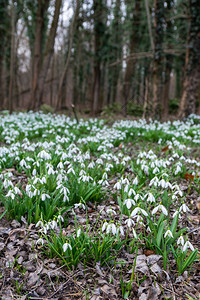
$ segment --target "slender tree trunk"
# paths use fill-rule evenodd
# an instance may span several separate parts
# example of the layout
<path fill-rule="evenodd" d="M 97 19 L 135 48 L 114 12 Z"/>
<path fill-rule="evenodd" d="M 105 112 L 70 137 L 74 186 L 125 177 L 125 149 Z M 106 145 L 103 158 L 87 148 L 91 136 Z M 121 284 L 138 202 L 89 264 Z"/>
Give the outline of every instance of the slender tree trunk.
<path fill-rule="evenodd" d="M 39 77 L 42 61 L 42 45 L 44 30 L 44 18 L 48 8 L 50 0 L 38 0 L 38 6 L 36 20 L 36 25 L 34 43 L 33 55 L 32 68 L 32 80 L 31 97 L 31 101 L 29 107 L 29 109 L 35 109 L 37 104 L 36 101 Z"/>
<path fill-rule="evenodd" d="M 180 103 L 178 117 L 183 118 L 195 112 L 196 106 L 196 102 L 198 98 L 199 93 L 200 79 L 200 16 L 200 4 L 199 0 L 190 0 L 190 25 L 188 37 L 188 47 L 186 53 L 185 72 L 185 76 L 183 86 L 183 91 Z"/>
<path fill-rule="evenodd" d="M 39 108 L 43 102 L 43 97 L 45 81 L 46 80 L 48 71 L 51 61 L 54 51 L 54 46 L 57 29 L 60 12 L 61 4 L 62 4 L 62 0 L 56 0 L 55 4 L 55 8 L 53 20 L 52 22 L 50 31 L 46 45 L 46 47 L 41 71 L 39 76 L 38 93 L 37 99 L 36 108 Z"/>
<path fill-rule="evenodd" d="M 136 0 L 135 3 L 135 8 L 133 8 L 133 14 L 131 30 L 130 41 L 130 55 L 134 53 L 140 41 L 139 36 L 138 26 L 140 22 L 141 16 L 141 2 L 140 0 Z M 134 61 L 136 60 L 131 60 L 127 63 L 124 78 L 122 93 L 123 97 L 123 115 L 126 116 L 127 114 L 127 107 L 131 84 L 131 78 L 134 72 L 136 62 Z"/>
<path fill-rule="evenodd" d="M 7 14 L 8 4 L 8 0 L 3 0 L 2 2 L 1 0 L 0 13 L 0 109 L 1 111 L 4 107 L 4 81 L 2 77 L 3 75 L 4 58 L 5 52 L 5 48 L 7 32 L 6 31 L 7 29 L 5 24 L 6 24 L 8 18 Z"/>
<path fill-rule="evenodd" d="M 55 112 L 58 110 L 60 103 L 62 95 L 62 87 L 63 87 L 66 76 L 68 69 L 70 61 L 71 56 L 72 44 L 73 44 L 74 30 L 77 18 L 79 13 L 80 7 L 80 1 L 78 0 L 76 2 L 76 8 L 75 10 L 73 19 L 70 30 L 69 45 L 68 53 L 66 62 L 61 77 L 59 84 L 59 86 L 56 99 L 55 108 Z"/>
<path fill-rule="evenodd" d="M 160 118 L 160 114 L 161 108 L 160 110 L 161 93 L 161 89 L 162 67 L 162 58 L 163 54 L 162 51 L 163 29 L 164 8 L 164 4 L 162 0 L 154 0 L 154 15 L 155 13 L 154 22 L 154 57 L 153 78 L 153 100 L 152 98 L 153 106 L 152 104 L 153 112 L 153 118 L 155 119 Z"/>
<path fill-rule="evenodd" d="M 10 115 L 13 111 L 13 98 L 12 100 L 13 94 L 13 88 L 15 80 L 14 75 L 15 77 L 15 66 L 14 68 L 15 60 L 15 7 L 14 0 L 12 1 L 11 10 L 11 55 L 10 66 L 10 70 L 9 92 L 8 97 L 9 109 Z"/>

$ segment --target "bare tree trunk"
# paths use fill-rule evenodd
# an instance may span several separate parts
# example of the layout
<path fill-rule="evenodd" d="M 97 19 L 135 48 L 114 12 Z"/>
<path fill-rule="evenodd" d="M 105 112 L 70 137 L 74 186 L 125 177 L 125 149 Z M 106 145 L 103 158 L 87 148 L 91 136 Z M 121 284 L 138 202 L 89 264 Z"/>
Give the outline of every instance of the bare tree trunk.
<path fill-rule="evenodd" d="M 183 91 L 180 103 L 178 117 L 183 118 L 195 112 L 196 106 L 196 102 L 198 98 L 199 93 L 200 79 L 200 17 L 199 19 L 200 13 L 200 2 L 197 0 L 190 0 L 190 21 L 191 19 L 188 37 L 188 43 L 189 47 L 188 47 L 186 52 L 185 73 L 185 77 L 183 85 Z"/>
<path fill-rule="evenodd" d="M 13 98 L 12 100 L 13 94 L 13 89 L 15 78 L 14 80 L 15 72 L 14 64 L 15 62 L 15 7 L 14 0 L 12 1 L 11 10 L 11 47 L 11 52 L 10 69 L 10 75 L 9 88 L 8 101 L 9 105 L 9 109 L 10 115 L 13 111 Z"/>
<path fill-rule="evenodd" d="M 37 99 L 36 108 L 39 108 L 41 105 L 43 101 L 44 86 L 51 60 L 52 57 L 54 52 L 54 46 L 56 34 L 58 23 L 60 13 L 61 3 L 62 5 L 62 0 L 56 0 L 55 4 L 55 8 L 53 20 L 52 22 L 50 31 L 46 45 L 46 47 L 41 71 L 39 76 L 38 93 Z"/>
<path fill-rule="evenodd" d="M 133 14 L 131 31 L 130 40 L 130 55 L 132 55 L 137 47 L 140 39 L 139 40 L 138 32 L 138 26 L 140 21 L 141 15 L 141 2 L 140 0 L 136 0 L 135 3 L 135 8 L 133 8 Z M 127 114 L 127 109 L 128 99 L 130 91 L 131 82 L 131 78 L 134 72 L 136 60 L 131 60 L 127 63 L 124 78 L 122 94 L 123 96 L 123 115 L 126 116 Z"/>
<path fill-rule="evenodd" d="M 145 0 L 145 5 L 147 17 L 148 27 L 150 42 L 152 50 L 154 51 L 154 44 L 152 31 L 151 20 L 149 9 L 149 5 L 148 0 Z"/>
<path fill-rule="evenodd" d="M 36 25 L 34 43 L 33 57 L 32 68 L 32 80 L 31 97 L 31 101 L 29 107 L 29 109 L 35 109 L 36 107 L 36 101 L 38 84 L 42 61 L 42 42 L 44 30 L 44 17 L 47 11 L 49 3 L 50 0 L 43 0 L 45 1 L 38 0 L 38 6 L 36 20 Z"/>
<path fill-rule="evenodd" d="M 78 14 L 79 14 L 80 5 L 80 1 L 78 0 L 76 0 L 76 8 L 75 10 L 73 19 L 70 30 L 69 45 L 68 54 L 66 62 L 64 68 L 59 84 L 59 86 L 56 99 L 55 107 L 54 111 L 56 112 L 58 110 L 60 103 L 62 95 L 62 88 L 65 80 L 69 65 L 71 56 L 72 44 L 73 44 L 74 30 Z"/>
<path fill-rule="evenodd" d="M 152 99 L 153 105 L 152 104 L 153 112 L 153 118 L 155 119 L 160 118 L 160 105 L 159 101 L 161 98 L 161 89 L 162 67 L 162 51 L 163 29 L 163 22 L 164 4 L 162 0 L 154 0 L 154 15 L 155 13 L 154 22 L 154 57 L 153 78 L 153 95 Z"/>

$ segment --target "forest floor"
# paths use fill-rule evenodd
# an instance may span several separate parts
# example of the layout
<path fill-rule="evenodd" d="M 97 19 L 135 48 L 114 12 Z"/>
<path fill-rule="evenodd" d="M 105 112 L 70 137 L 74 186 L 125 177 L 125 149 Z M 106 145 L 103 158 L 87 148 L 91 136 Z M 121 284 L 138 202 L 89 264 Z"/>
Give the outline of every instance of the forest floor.
<path fill-rule="evenodd" d="M 200 128 L 200 119 L 191 119 L 184 123 L 180 122 L 161 124 L 157 122 L 151 124 L 131 121 L 116 122 L 112 124 L 97 120 L 84 120 L 77 124 L 64 117 L 25 114 L 18 116 L 4 116 L 0 123 L 1 137 L 0 155 L 1 159 L 0 196 L 1 203 L 0 212 L 0 296 L 2 300 L 21 299 L 50 299 L 54 300 L 83 299 L 99 300 L 104 299 L 136 299 L 140 300 L 173 299 L 200 300 Z M 61 185 L 69 190 L 67 194 L 68 200 L 63 200 L 66 194 L 57 194 Z M 61 222 L 58 216 L 62 216 L 65 221 Z"/>

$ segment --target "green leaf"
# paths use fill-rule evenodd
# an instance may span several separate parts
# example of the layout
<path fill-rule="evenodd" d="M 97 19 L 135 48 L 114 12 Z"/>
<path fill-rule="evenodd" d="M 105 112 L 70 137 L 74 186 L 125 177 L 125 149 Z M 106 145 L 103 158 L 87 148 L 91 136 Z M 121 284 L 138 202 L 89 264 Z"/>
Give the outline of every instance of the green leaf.
<path fill-rule="evenodd" d="M 156 240 L 158 248 L 159 247 L 160 247 L 162 236 L 163 238 L 163 232 L 165 225 L 165 221 L 162 221 L 159 228 Z"/>

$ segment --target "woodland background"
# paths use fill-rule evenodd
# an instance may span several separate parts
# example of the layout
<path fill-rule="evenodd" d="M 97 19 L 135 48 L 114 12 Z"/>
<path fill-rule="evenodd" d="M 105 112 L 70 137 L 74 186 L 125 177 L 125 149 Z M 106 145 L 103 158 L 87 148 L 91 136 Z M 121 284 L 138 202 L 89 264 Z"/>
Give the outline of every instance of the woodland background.
<path fill-rule="evenodd" d="M 0 110 L 7 109 L 11 112 L 15 110 L 37 110 L 48 106 L 54 111 L 66 110 L 69 114 L 73 105 L 84 114 L 97 115 L 104 113 L 118 113 L 167 120 L 170 114 L 175 114 L 181 119 L 192 113 L 200 113 L 200 0 L 75 0 L 0 0 Z"/>

